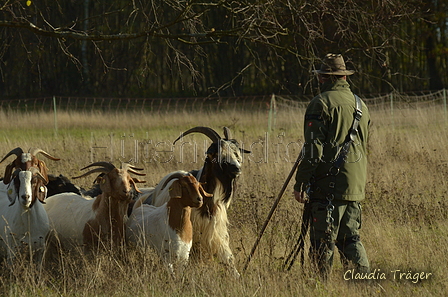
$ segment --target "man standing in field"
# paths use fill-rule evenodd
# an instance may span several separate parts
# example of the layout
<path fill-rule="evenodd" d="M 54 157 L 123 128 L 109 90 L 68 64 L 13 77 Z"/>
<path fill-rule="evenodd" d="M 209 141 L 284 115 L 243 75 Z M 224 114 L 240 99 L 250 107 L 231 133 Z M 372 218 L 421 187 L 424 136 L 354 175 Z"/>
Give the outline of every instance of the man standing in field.
<path fill-rule="evenodd" d="M 361 208 L 360 201 L 364 199 L 367 167 L 367 149 L 368 129 L 370 118 L 366 105 L 352 93 L 346 77 L 353 74 L 354 70 L 347 70 L 343 57 L 339 54 L 327 54 L 322 62 L 321 68 L 315 71 L 321 84 L 321 93 L 311 100 L 305 114 L 304 131 L 305 143 L 302 150 L 303 158 L 298 168 L 294 190 L 295 199 L 301 203 L 305 203 L 310 211 L 310 234 L 311 246 L 310 251 L 311 257 L 323 279 L 327 278 L 331 270 L 335 244 L 339 251 L 345 268 L 353 268 L 357 272 L 368 273 L 370 269 L 366 251 L 360 240 L 359 230 L 361 226 Z M 357 107 L 363 111 L 357 113 L 359 121 L 355 120 L 355 111 Z M 353 133 L 349 134 L 352 129 Z"/>

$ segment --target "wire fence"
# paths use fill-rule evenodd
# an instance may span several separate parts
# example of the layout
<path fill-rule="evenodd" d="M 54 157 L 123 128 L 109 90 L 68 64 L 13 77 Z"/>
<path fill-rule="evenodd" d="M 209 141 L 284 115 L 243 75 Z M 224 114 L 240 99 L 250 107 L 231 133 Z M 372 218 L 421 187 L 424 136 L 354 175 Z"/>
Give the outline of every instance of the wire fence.
<path fill-rule="evenodd" d="M 400 109 L 411 108 L 415 109 L 419 108 L 439 106 L 446 111 L 447 107 L 447 89 L 443 89 L 438 91 L 423 93 L 425 92 L 417 93 L 401 93 L 395 92 L 383 95 L 368 97 L 360 96 L 371 110 L 390 110 L 392 113 L 394 109 Z M 282 96 L 276 96 L 276 104 L 278 109 L 285 108 L 306 108 L 309 102 L 294 100 L 294 98 Z"/>
<path fill-rule="evenodd" d="M 274 106 L 276 110 L 287 109 L 305 109 L 310 99 L 299 96 L 266 95 L 264 96 L 228 97 L 214 98 L 119 98 L 65 97 L 50 97 L 7 100 L 0 100 L 0 111 L 43 112 L 63 111 L 92 112 L 134 112 L 157 113 L 161 114 L 169 112 L 204 112 L 229 111 L 260 111 L 271 110 Z M 414 93 L 412 94 L 395 92 L 377 96 L 361 96 L 370 109 L 389 110 L 393 113 L 394 109 L 431 107 L 438 106 L 447 112 L 447 91 L 444 89 L 439 91 Z"/>
<path fill-rule="evenodd" d="M 59 111 L 69 111 L 88 112 L 92 111 L 113 112 L 143 112 L 156 113 L 179 112 L 212 112 L 224 110 L 249 110 L 266 109 L 270 96 L 253 96 L 249 97 L 203 98 L 103 98 L 81 97 L 53 97 L 35 98 L 11 100 L 0 100 L 0 110 L 9 111 L 22 111 L 26 112 L 33 111 L 52 111 L 56 109 Z"/>

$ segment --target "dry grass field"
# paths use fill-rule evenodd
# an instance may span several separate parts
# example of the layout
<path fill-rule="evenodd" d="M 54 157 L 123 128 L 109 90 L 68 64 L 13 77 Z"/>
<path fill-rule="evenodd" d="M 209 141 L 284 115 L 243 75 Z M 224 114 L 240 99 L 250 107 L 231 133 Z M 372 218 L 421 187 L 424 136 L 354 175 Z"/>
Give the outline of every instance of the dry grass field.
<path fill-rule="evenodd" d="M 248 268 L 239 279 L 235 279 L 218 260 L 193 259 L 183 274 L 172 279 L 153 251 L 127 248 L 124 254 L 103 253 L 91 259 L 79 254 L 65 254 L 59 264 L 39 271 L 25 260 L 12 268 L 0 267 L 0 295 L 9 296 L 282 296 L 443 296 L 448 293 L 448 203 L 447 199 L 448 161 L 448 120 L 441 107 L 421 109 L 394 110 L 393 118 L 389 111 L 371 110 L 372 125 L 369 146 L 369 174 L 361 234 L 376 278 L 386 278 L 367 281 L 354 281 L 344 272 L 337 256 L 329 282 L 321 283 L 311 271 L 308 262 L 302 268 L 298 260 L 289 273 L 282 271 L 282 264 L 297 239 L 303 207 L 292 199 L 292 181 L 286 191 L 264 234 Z M 238 141 L 253 153 L 244 155 L 243 169 L 229 213 L 231 244 L 236 260 L 237 268 L 241 271 L 262 225 L 296 158 L 302 144 L 303 110 L 278 110 L 274 130 L 268 134 L 267 112 L 222 112 L 218 114 L 146 114 L 58 113 L 56 132 L 53 113 L 0 113 L 0 153 L 2 157 L 13 148 L 20 146 L 25 150 L 31 147 L 39 147 L 60 158 L 58 162 L 43 159 L 52 173 L 71 177 L 80 174 L 79 169 L 93 161 L 111 161 L 116 165 L 125 160 L 144 168 L 146 184 L 140 186 L 153 186 L 168 172 L 179 169 L 191 170 L 201 167 L 205 150 L 211 142 L 202 135 L 189 135 L 173 147 L 172 142 L 183 131 L 195 125 L 210 126 L 222 135 L 222 126 L 229 127 Z M 75 182 L 86 188 L 90 187 L 92 179 L 84 178 Z M 7 164 L 1 163 L 0 173 Z"/>

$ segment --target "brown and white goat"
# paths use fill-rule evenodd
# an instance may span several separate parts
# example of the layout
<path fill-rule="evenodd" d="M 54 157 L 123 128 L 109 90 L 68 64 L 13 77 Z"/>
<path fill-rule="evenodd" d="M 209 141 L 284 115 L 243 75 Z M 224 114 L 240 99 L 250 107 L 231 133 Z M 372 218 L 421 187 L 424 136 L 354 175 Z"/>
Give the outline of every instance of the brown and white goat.
<path fill-rule="evenodd" d="M 212 197 L 204 199 L 203 205 L 199 208 L 192 211 L 191 218 L 194 230 L 193 247 L 193 252 L 204 251 L 211 256 L 217 255 L 221 261 L 228 265 L 233 271 L 235 275 L 240 276 L 234 265 L 234 257 L 230 248 L 228 226 L 227 210 L 230 204 L 235 184 L 236 179 L 241 173 L 241 166 L 242 158 L 241 153 L 251 153 L 241 148 L 236 140 L 231 138 L 229 129 L 224 127 L 224 139 L 212 129 L 207 127 L 194 127 L 181 134 L 174 142 L 174 143 L 190 133 L 200 133 L 205 135 L 210 138 L 213 142 L 208 149 L 204 165 L 200 170 L 190 171 L 204 187 L 205 191 L 214 195 Z M 166 175 L 155 189 L 152 196 L 148 201 L 155 206 L 159 206 L 169 200 L 169 195 L 161 195 L 161 190 L 159 185 L 164 183 L 173 173 Z"/>
<path fill-rule="evenodd" d="M 210 198 L 212 195 L 205 192 L 201 185 L 196 178 L 187 172 L 180 172 L 172 175 L 163 183 L 161 195 L 169 195 L 169 201 L 158 207 L 152 205 L 142 204 L 142 199 L 137 202 L 127 224 L 127 235 L 128 241 L 143 246 L 149 245 L 154 248 L 168 266 L 171 273 L 173 273 L 175 264 L 185 265 L 188 261 L 194 232 L 190 218 L 192 208 L 197 208 L 202 206 L 204 198 Z"/>
<path fill-rule="evenodd" d="M 141 175 L 146 175 L 135 171 L 143 169 L 134 167 L 128 164 L 123 164 L 121 169 L 116 168 L 113 164 L 105 162 L 97 162 L 89 165 L 81 170 L 94 166 L 100 166 L 88 172 L 73 178 L 80 178 L 95 173 L 104 173 L 104 175 L 97 177 L 97 181 L 100 185 L 102 193 L 95 197 L 86 197 L 73 193 L 63 193 L 48 197 L 45 207 L 49 217 L 53 235 L 57 235 L 63 245 L 84 245 L 88 251 L 96 247 L 106 247 L 101 245 L 108 244 L 112 247 L 120 246 L 124 243 L 125 237 L 125 224 L 128 217 L 127 214 L 128 207 L 132 200 L 132 190 L 139 191 L 135 183 L 143 182 L 130 176 L 130 173 Z"/>
<path fill-rule="evenodd" d="M 39 153 L 51 160 L 58 161 L 61 159 L 51 156 L 50 154 L 39 148 L 30 148 L 27 154 L 19 147 L 17 147 L 9 152 L 0 162 L 1 163 L 5 160 L 12 155 L 16 155 L 16 159 L 6 166 L 3 182 L 7 185 L 11 180 L 13 172 L 18 169 L 25 171 L 32 167 L 37 168 L 43 179 L 36 181 L 35 187 L 33 187 L 33 197 L 37 198 L 40 202 L 44 203 L 47 193 L 45 186 L 49 183 L 48 173 L 48 169 L 44 161 L 40 160 L 36 157 Z"/>
<path fill-rule="evenodd" d="M 15 258 L 26 251 L 35 260 L 36 264 L 41 265 L 41 261 L 46 248 L 46 237 L 50 230 L 48 216 L 43 206 L 47 191 L 45 185 L 48 181 L 46 174 L 47 170 L 44 162 L 37 159 L 35 154 L 42 153 L 47 157 L 53 160 L 59 160 L 39 149 L 30 150 L 30 153 L 24 153 L 21 148 L 16 148 L 7 154 L 0 162 L 2 162 L 11 155 L 16 155 L 16 159 L 6 167 L 5 176 L 2 183 L 0 183 L 0 255 L 7 258 L 10 263 Z M 42 203 L 35 203 L 37 199 Z"/>

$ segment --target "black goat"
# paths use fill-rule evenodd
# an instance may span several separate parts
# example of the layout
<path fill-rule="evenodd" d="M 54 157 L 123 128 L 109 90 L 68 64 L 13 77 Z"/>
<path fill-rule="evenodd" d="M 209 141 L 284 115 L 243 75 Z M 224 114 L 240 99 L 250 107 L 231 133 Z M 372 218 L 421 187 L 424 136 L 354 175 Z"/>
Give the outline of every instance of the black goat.
<path fill-rule="evenodd" d="M 61 174 L 58 176 L 52 174 L 48 174 L 48 177 L 49 181 L 47 185 L 47 196 L 49 197 L 59 193 L 72 192 L 77 194 L 81 194 L 81 188 L 75 185 L 65 176 Z"/>

